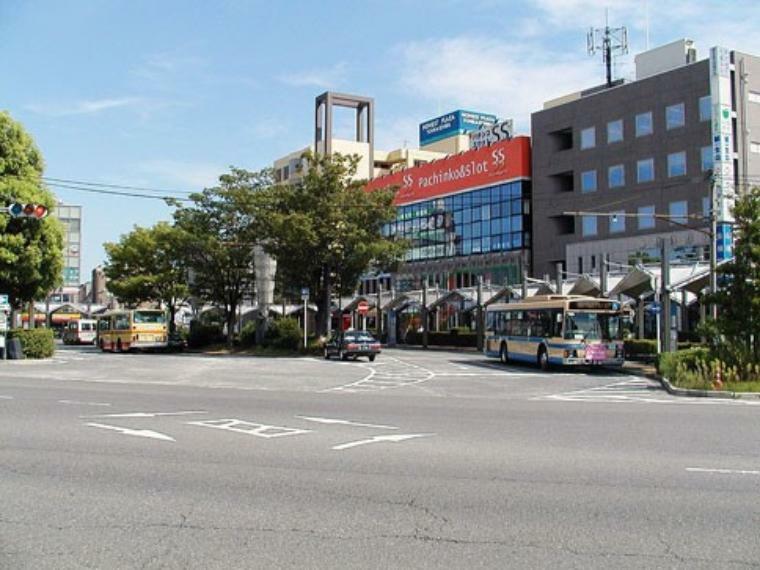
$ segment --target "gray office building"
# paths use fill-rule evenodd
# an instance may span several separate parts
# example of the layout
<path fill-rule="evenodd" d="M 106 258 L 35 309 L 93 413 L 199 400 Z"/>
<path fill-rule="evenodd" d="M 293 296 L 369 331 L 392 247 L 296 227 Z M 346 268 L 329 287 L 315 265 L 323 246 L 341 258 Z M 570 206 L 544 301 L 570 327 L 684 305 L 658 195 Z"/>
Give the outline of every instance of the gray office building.
<path fill-rule="evenodd" d="M 555 275 L 558 265 L 571 274 L 597 273 L 604 255 L 612 261 L 625 264 L 658 259 L 660 238 L 669 239 L 674 256 L 683 259 L 706 259 L 709 254 L 708 219 L 713 206 L 718 219 L 717 250 L 719 259 L 731 256 L 731 206 L 737 193 L 760 183 L 760 58 L 722 48 L 712 48 L 708 59 L 698 60 L 691 41 L 681 40 L 636 56 L 636 80 L 595 88 L 545 103 L 544 109 L 532 115 L 533 231 L 532 270 L 534 276 Z M 570 215 L 566 212 L 587 212 L 587 215 Z"/>

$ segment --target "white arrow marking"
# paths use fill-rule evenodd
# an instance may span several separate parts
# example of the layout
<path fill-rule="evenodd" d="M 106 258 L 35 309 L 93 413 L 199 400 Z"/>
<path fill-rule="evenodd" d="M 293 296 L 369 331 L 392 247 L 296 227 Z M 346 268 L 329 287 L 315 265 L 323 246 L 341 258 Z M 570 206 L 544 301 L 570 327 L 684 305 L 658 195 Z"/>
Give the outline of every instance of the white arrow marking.
<path fill-rule="evenodd" d="M 687 472 L 715 473 L 722 474 L 729 474 L 752 475 L 760 475 L 760 471 L 756 470 L 740 470 L 728 469 L 706 468 L 700 468 L 695 467 L 691 468 L 686 468 Z"/>
<path fill-rule="evenodd" d="M 333 424 L 346 425 L 379 429 L 387 429 L 394 430 L 399 429 L 398 427 L 385 425 L 356 422 L 348 420 L 302 416 L 296 416 L 297 418 L 318 423 L 327 424 Z"/>
<path fill-rule="evenodd" d="M 101 418 L 151 418 L 159 416 L 179 416 L 183 415 L 206 414 L 206 411 L 181 411 L 177 412 L 142 412 L 124 413 L 106 414 L 86 416 L 92 418 L 96 417 Z"/>
<path fill-rule="evenodd" d="M 150 430 L 137 430 L 97 423 L 86 423 L 87 426 L 110 430 L 116 431 L 125 435 L 131 435 L 133 436 L 150 438 L 174 442 L 175 439 L 165 434 Z"/>
<path fill-rule="evenodd" d="M 367 439 L 350 442 L 332 447 L 333 450 L 343 450 L 366 444 L 387 442 L 396 443 L 415 438 L 426 437 L 437 435 L 432 433 L 430 434 L 403 434 L 391 435 L 377 436 Z"/>
<path fill-rule="evenodd" d="M 73 405 L 79 405 L 98 406 L 102 406 L 106 407 L 111 405 L 110 403 L 92 402 L 88 402 L 72 400 L 59 400 L 59 403 Z"/>

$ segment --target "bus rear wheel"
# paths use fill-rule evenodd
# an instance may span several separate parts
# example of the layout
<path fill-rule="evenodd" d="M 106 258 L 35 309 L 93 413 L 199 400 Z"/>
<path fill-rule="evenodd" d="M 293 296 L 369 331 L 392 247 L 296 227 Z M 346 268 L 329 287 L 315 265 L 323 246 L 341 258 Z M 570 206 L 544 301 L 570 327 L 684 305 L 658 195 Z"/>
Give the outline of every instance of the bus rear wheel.
<path fill-rule="evenodd" d="M 503 364 L 508 364 L 509 362 L 508 351 L 506 342 L 502 342 L 500 349 L 499 358 L 500 356 L 500 362 Z"/>
<path fill-rule="evenodd" d="M 539 349 L 537 357 L 537 363 L 539 367 L 542 371 L 549 371 L 550 367 L 549 359 L 548 357 L 548 353 L 545 347 L 541 346 Z"/>

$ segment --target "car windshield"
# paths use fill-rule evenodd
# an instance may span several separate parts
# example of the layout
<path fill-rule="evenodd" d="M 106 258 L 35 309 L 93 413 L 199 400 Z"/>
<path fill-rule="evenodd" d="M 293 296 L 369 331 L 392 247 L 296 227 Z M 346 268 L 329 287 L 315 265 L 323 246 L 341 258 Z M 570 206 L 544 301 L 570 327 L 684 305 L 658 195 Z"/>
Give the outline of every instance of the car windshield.
<path fill-rule="evenodd" d="M 367 333 L 354 333 L 350 334 L 346 334 L 344 338 L 349 342 L 363 342 L 368 343 L 375 342 L 375 340 L 372 336 Z"/>
<path fill-rule="evenodd" d="M 581 313 L 577 312 L 568 312 L 565 317 L 564 336 L 565 339 L 586 340 L 614 340 L 621 338 L 621 320 L 619 315 L 615 315 L 585 312 Z"/>
<path fill-rule="evenodd" d="M 141 324 L 165 324 L 165 316 L 163 312 L 157 311 L 135 311 L 134 316 L 134 322 Z"/>

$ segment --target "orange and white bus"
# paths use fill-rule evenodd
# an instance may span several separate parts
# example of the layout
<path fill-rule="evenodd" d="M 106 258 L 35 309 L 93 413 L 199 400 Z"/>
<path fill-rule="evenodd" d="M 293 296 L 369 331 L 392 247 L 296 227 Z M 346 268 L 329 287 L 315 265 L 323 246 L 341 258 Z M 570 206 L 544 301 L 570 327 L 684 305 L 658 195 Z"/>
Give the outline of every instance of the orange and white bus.
<path fill-rule="evenodd" d="M 136 309 L 132 310 L 115 310 L 98 316 L 97 323 L 97 344 L 102 351 L 120 352 L 141 349 L 159 349 L 168 347 L 168 337 L 166 313 L 162 310 L 150 309 Z"/>
<path fill-rule="evenodd" d="M 96 327 L 97 321 L 94 319 L 76 319 L 68 322 L 63 330 L 62 339 L 65 344 L 94 344 L 96 340 Z"/>

